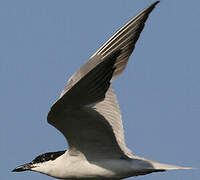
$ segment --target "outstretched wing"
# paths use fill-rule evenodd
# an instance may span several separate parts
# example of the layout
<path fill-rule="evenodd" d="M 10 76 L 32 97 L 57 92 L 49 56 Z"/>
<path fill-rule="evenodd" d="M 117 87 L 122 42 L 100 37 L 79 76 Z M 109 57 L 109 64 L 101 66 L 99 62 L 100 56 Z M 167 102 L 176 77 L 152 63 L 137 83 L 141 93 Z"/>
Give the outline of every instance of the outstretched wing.
<path fill-rule="evenodd" d="M 113 50 L 117 49 L 121 49 L 121 54 L 117 58 L 115 65 L 116 69 L 113 75 L 112 79 L 116 78 L 116 77 L 122 73 L 125 68 L 129 58 L 135 47 L 135 45 L 144 27 L 146 21 L 149 15 L 154 8 L 159 2 L 160 1 L 157 1 L 150 6 L 142 11 L 128 22 L 119 30 L 102 46 L 92 57 L 96 55 L 100 55 L 103 57 L 109 55 Z"/>
<path fill-rule="evenodd" d="M 112 158 L 113 156 L 122 157 L 122 156 L 126 157 L 132 154 L 126 146 L 124 140 L 124 136 L 121 115 L 115 94 L 114 93 L 110 86 L 110 81 L 118 75 L 121 74 L 125 67 L 129 57 L 133 50 L 146 21 L 150 13 L 158 2 L 158 1 L 144 10 L 132 19 L 115 34 L 90 58 L 87 63 L 80 68 L 69 80 L 59 99 L 52 107 L 47 118 L 49 123 L 55 127 L 64 134 L 69 144 L 69 152 L 72 154 L 82 154 L 89 159 L 97 158 L 98 157 L 102 158 L 106 156 Z"/>

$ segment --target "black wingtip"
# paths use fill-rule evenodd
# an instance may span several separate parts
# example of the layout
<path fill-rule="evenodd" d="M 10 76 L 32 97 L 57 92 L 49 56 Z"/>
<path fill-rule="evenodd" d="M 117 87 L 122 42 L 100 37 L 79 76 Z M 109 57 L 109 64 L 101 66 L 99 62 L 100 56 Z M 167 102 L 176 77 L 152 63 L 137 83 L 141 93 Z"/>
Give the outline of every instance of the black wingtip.
<path fill-rule="evenodd" d="M 160 0 L 159 1 L 155 1 L 153 4 L 155 7 L 159 2 L 160 4 Z"/>
<path fill-rule="evenodd" d="M 152 5 L 151 4 L 149 8 L 153 10 L 158 3 L 160 3 L 160 1 L 158 1 L 154 2 Z"/>
<path fill-rule="evenodd" d="M 141 14 L 146 13 L 147 15 L 151 13 L 157 4 L 161 2 L 159 1 L 157 1 L 155 2 L 148 7 L 144 9 L 141 13 Z"/>

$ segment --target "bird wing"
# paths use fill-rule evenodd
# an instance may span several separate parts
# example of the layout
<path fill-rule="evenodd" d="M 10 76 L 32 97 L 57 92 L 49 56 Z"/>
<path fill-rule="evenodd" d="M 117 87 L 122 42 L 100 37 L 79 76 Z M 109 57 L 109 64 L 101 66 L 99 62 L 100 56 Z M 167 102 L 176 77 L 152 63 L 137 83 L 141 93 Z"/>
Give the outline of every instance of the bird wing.
<path fill-rule="evenodd" d="M 107 156 L 111 158 L 112 156 L 125 157 L 131 155 L 131 151 L 125 146 L 122 121 L 117 99 L 112 88 L 110 87 L 110 83 L 116 76 L 121 74 L 125 67 L 129 57 L 133 50 L 146 21 L 150 13 L 158 2 L 158 1 L 153 4 L 144 10 L 132 19 L 111 37 L 75 74 L 71 77 L 57 102 L 52 106 L 47 118 L 49 123 L 63 133 L 67 140 L 69 145 L 69 151 L 72 155 L 83 154 L 86 158 L 91 159 L 99 157 Z"/>
<path fill-rule="evenodd" d="M 159 2 L 160 1 L 157 1 L 150 6 L 142 11 L 137 15 L 129 21 L 119 30 L 105 43 L 98 50 L 92 57 L 96 55 L 101 55 L 102 57 L 106 56 L 111 53 L 114 49 L 121 49 L 121 53 L 119 57 L 118 56 L 115 65 L 116 69 L 113 75 L 112 79 L 116 78 L 116 77 L 122 73 L 125 68 L 129 58 L 135 47 L 135 45 L 144 27 L 146 21 L 149 15 L 154 8 Z"/>

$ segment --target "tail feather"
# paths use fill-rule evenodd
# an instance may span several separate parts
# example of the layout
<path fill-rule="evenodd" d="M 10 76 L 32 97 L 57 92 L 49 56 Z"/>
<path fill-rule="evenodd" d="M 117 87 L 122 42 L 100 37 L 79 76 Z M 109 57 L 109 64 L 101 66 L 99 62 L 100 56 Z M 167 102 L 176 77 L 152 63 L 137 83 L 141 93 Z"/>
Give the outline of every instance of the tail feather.
<path fill-rule="evenodd" d="M 191 167 L 185 167 L 173 165 L 160 163 L 159 162 L 151 161 L 152 166 L 157 170 L 187 170 L 194 169 Z"/>
<path fill-rule="evenodd" d="M 186 167 L 173 165 L 160 163 L 159 162 L 144 158 L 136 156 L 135 156 L 133 157 L 132 158 L 134 166 L 136 164 L 138 164 L 134 167 L 139 168 L 143 168 L 147 170 L 152 170 L 154 172 L 160 171 L 173 170 L 190 170 L 195 168 L 190 167 Z"/>

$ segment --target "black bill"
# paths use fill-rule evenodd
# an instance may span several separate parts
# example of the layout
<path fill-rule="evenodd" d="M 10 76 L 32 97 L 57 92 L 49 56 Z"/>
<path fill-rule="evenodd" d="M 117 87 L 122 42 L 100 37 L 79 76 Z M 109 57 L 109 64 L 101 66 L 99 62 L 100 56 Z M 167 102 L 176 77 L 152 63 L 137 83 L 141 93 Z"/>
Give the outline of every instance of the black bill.
<path fill-rule="evenodd" d="M 29 163 L 19 166 L 12 170 L 12 172 L 20 172 L 24 171 L 31 170 L 31 165 L 32 164 Z"/>

